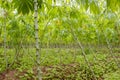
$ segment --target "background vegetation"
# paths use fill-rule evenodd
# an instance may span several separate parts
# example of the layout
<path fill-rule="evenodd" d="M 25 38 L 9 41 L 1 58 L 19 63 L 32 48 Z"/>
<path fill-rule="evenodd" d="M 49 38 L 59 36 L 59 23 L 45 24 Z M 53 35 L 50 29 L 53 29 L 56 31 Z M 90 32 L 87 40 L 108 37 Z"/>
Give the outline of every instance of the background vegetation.
<path fill-rule="evenodd" d="M 1 0 L 0 3 L 0 61 L 0 79 L 4 80 L 10 80 L 10 78 L 14 79 L 25 80 L 37 80 L 42 78 L 37 78 L 42 76 L 43 80 L 120 80 L 119 72 L 120 73 L 119 69 L 120 65 L 120 54 L 119 56 L 120 50 L 120 1 L 118 0 Z M 36 76 L 38 73 L 37 67 L 40 66 L 41 72 L 41 76 Z M 35 10 L 35 5 L 36 1 L 37 1 L 38 5 L 37 6 L 38 10 Z M 38 29 L 34 27 L 36 25 L 34 21 L 37 21 Z M 39 48 L 34 44 L 38 43 Z M 36 32 L 38 32 L 38 38 L 36 36 Z M 38 50 L 40 54 L 35 54 Z M 37 17 L 33 14 L 38 13 Z M 38 39 L 39 43 L 35 40 Z M 15 75 L 11 77 L 11 74 Z M 40 59 L 37 57 L 40 56 Z"/>

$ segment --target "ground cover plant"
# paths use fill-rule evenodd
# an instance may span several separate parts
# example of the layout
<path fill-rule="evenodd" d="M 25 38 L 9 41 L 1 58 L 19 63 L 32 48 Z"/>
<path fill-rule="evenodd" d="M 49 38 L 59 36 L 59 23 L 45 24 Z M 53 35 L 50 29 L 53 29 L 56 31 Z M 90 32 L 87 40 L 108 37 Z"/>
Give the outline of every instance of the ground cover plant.
<path fill-rule="evenodd" d="M 83 56 L 82 55 L 80 50 L 78 48 L 76 51 L 73 49 L 66 49 L 62 50 L 56 49 L 44 49 L 40 52 L 42 52 L 41 59 L 41 68 L 43 75 L 43 80 L 59 80 L 63 79 L 67 80 L 71 79 L 72 80 L 89 80 L 94 79 L 89 68 L 88 68 L 86 64 Z M 20 57 L 19 60 L 14 62 L 11 67 L 7 70 L 5 70 L 4 61 L 4 57 L 1 57 L 1 70 L 0 68 L 1 76 L 1 80 L 12 79 L 28 80 L 32 80 L 37 78 L 35 77 L 36 73 L 36 68 L 34 64 L 35 62 L 35 57 L 33 53 L 35 53 L 35 49 L 30 49 L 30 52 L 26 52 L 26 54 L 20 55 L 18 56 Z M 113 80 L 118 78 L 119 80 L 119 76 L 117 73 L 119 73 L 118 68 L 114 61 L 113 62 L 112 57 L 107 57 L 108 53 L 104 53 L 106 49 L 104 51 L 104 49 L 98 52 L 101 52 L 99 53 L 93 53 L 89 52 L 87 55 L 87 57 L 94 72 L 98 80 L 105 80 L 109 79 Z M 10 49 L 8 52 L 9 54 L 9 56 L 11 56 L 15 55 L 13 50 Z M 109 74 L 112 74 L 116 73 L 116 77 L 113 76 L 114 77 L 105 77 Z M 14 61 L 14 58 L 10 57 L 9 58 L 9 64 Z M 96 59 L 98 60 L 93 59 L 95 58 L 94 55 L 99 58 Z M 115 52 L 119 51 L 120 50 L 116 50 Z M 3 54 L 1 54 L 1 56 L 5 55 Z M 3 73 L 1 72 L 6 71 Z M 22 51 L 23 50 L 19 51 L 22 52 Z M 87 49 L 86 51 L 88 52 Z M 59 53 L 57 52 L 59 51 Z"/>
<path fill-rule="evenodd" d="M 120 73 L 120 16 L 120 0 L 1 0 L 0 3 L 0 80 L 120 80 L 119 72 Z"/>

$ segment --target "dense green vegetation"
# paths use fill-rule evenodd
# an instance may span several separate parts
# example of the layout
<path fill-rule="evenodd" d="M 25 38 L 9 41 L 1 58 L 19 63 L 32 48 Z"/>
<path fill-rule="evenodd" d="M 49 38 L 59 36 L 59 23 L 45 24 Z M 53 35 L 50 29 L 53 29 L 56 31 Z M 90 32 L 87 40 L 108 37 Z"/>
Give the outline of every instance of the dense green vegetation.
<path fill-rule="evenodd" d="M 42 80 L 40 79 L 47 80 L 120 80 L 119 72 L 120 73 L 119 67 L 120 69 L 120 54 L 119 56 L 120 50 L 120 0 L 1 0 L 0 3 L 0 61 L 0 80 L 18 80 L 16 79 L 23 80 Z"/>

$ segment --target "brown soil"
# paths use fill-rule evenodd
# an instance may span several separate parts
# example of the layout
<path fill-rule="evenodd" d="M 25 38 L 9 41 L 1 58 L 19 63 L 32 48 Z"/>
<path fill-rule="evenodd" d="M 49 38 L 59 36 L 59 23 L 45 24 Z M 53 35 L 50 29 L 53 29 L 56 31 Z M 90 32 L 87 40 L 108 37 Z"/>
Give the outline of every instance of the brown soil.
<path fill-rule="evenodd" d="M 81 67 L 80 66 L 80 64 L 76 63 L 73 63 L 69 64 L 64 64 L 53 66 L 42 66 L 41 68 L 43 77 L 47 77 L 55 72 L 52 70 L 58 71 L 56 72 L 60 72 L 58 73 L 60 74 L 56 73 L 52 76 L 53 77 L 48 79 L 44 78 L 43 80 L 57 80 L 55 79 L 59 80 L 57 79 L 62 80 L 66 80 L 66 76 L 68 76 L 72 74 L 76 75 L 77 74 L 76 71 L 77 73 L 77 68 Z M 26 77 L 25 74 L 29 73 L 26 71 L 28 70 L 25 70 L 21 72 L 17 70 L 6 70 L 8 71 L 4 71 L 4 72 L 0 74 L 0 80 L 19 80 L 23 80 L 23 79 L 20 78 L 20 76 Z M 37 72 L 36 68 L 33 68 L 33 72 L 31 77 L 27 77 L 28 78 L 24 80 L 27 80 L 37 80 L 32 76 L 36 76 Z M 104 80 L 101 78 L 97 79 L 100 80 Z M 64 74 L 61 74 L 62 73 Z"/>

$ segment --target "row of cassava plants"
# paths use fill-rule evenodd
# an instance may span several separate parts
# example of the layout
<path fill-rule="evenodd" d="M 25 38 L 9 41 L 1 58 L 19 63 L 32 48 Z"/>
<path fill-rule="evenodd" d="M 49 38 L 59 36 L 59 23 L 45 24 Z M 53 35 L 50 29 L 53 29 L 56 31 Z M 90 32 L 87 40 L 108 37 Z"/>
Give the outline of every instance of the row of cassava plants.
<path fill-rule="evenodd" d="M 30 5 L 30 3 L 27 3 L 28 6 L 29 4 L 30 9 L 27 9 L 28 7 L 25 6 L 24 2 L 21 2 L 17 5 L 23 4 L 23 6 L 18 6 L 18 13 L 22 12 L 23 14 L 28 13 L 31 9 L 32 12 L 34 9 L 35 14 L 33 19 L 34 23 L 32 24 L 28 23 L 31 25 L 34 25 L 35 27 L 32 33 L 30 32 L 31 34 L 35 35 L 35 40 L 33 35 L 32 38 L 29 34 L 27 37 L 29 39 L 24 39 L 27 41 L 32 39 L 31 43 L 33 44 L 35 41 L 36 55 L 36 62 L 38 69 L 38 76 L 39 80 L 41 80 L 41 72 L 39 67 L 40 65 L 40 56 L 39 52 L 41 45 L 39 48 L 39 43 L 44 42 L 46 42 L 48 43 L 48 36 L 50 36 L 52 37 L 49 37 L 49 41 L 53 43 L 53 42 L 57 42 L 61 41 L 61 40 L 69 43 L 73 41 L 73 42 L 77 43 L 79 48 L 81 49 L 85 62 L 95 80 L 97 80 L 97 76 L 96 78 L 95 73 L 93 70 L 90 65 L 90 63 L 87 58 L 82 43 L 86 43 L 89 39 L 89 42 L 96 44 L 96 42 L 102 43 L 107 45 L 109 49 L 111 55 L 116 63 L 117 64 L 119 64 L 114 55 L 113 54 L 111 44 L 113 42 L 119 43 L 119 32 L 118 30 L 116 34 L 116 27 L 117 25 L 117 30 L 119 25 L 116 20 L 111 20 L 112 19 L 117 18 L 116 17 L 115 14 L 108 11 L 105 11 L 106 13 L 87 15 L 83 15 L 83 11 L 85 13 L 87 12 L 81 9 L 80 12 L 78 7 L 76 10 L 76 6 L 71 5 L 71 6 L 66 7 L 66 6 L 61 7 L 61 9 L 59 9 L 59 6 L 54 7 L 49 10 L 49 9 L 44 3 L 43 6 L 45 8 L 41 8 L 41 7 L 42 1 L 43 0 L 35 0 L 30 2 L 34 3 L 34 7 Z M 3 35 L 2 42 L 4 42 L 4 53 L 6 64 L 6 69 L 9 67 L 7 66 L 11 67 L 15 61 L 18 61 L 19 59 L 20 52 L 19 49 L 25 45 L 21 43 L 22 39 L 20 38 L 25 38 L 25 36 L 23 36 L 25 30 L 24 29 L 21 25 L 26 25 L 27 28 L 28 26 L 22 18 L 22 20 L 18 20 L 23 24 L 20 24 L 15 20 L 14 19 L 11 25 L 11 21 L 9 22 L 10 17 L 9 16 L 7 12 L 10 10 L 13 11 L 7 7 L 3 5 L 2 5 L 4 8 L 4 15 L 3 22 L 1 21 L 2 22 L 4 26 L 2 30 L 3 30 L 1 35 Z M 10 46 L 6 44 L 9 42 L 10 42 L 10 44 L 13 39 L 15 43 L 14 47 L 16 52 L 15 53 L 13 62 L 10 64 L 8 64 L 7 47 L 9 47 Z M 102 23 L 101 20 L 99 21 L 101 14 L 105 14 L 105 16 L 111 14 L 113 18 L 111 18 L 111 15 L 109 21 L 109 16 L 103 18 L 105 19 Z M 98 8 L 93 0 L 91 4 L 89 5 L 91 10 L 98 9 Z M 39 18 L 38 13 L 38 5 L 41 9 L 40 14 L 42 14 L 39 16 L 45 20 L 43 20 L 41 19 L 39 23 L 38 20 Z M 41 16 L 43 14 L 46 14 L 46 12 L 49 17 L 50 15 L 50 20 L 45 16 Z M 16 2 L 17 1 L 13 0 L 13 5 L 15 4 L 16 7 Z M 100 28 L 99 30 L 99 25 L 100 27 L 103 22 L 103 24 L 102 29 Z M 39 25 L 46 26 L 38 28 L 38 24 Z M 48 23 L 44 24 L 42 23 L 48 20 Z M 97 23 L 95 18 L 99 18 Z M 53 15 L 51 20 L 51 14 L 54 14 L 54 17 Z M 93 21 L 93 23 L 88 23 L 89 21 Z M 40 37 L 41 42 L 39 42 L 39 37 Z M 93 13 L 98 13 L 99 11 L 95 12 Z M 30 13 L 31 16 L 34 13 Z M 43 32 L 44 30 L 45 28 L 45 33 Z M 42 36 L 39 36 L 37 35 L 39 34 Z M 9 2 L 5 2 L 5 4 L 7 3 Z M 12 8 L 12 7 L 8 5 L 8 6 Z M 95 16 L 97 17 L 94 18 L 94 15 Z M 105 24 L 104 22 L 105 20 L 106 22 Z M 108 27 L 106 26 L 110 26 L 110 28 Z M 66 30 L 66 34 L 65 32 L 64 30 Z M 82 16 L 78 16 L 81 15 L 82 13 Z M 8 10 L 8 11 L 6 10 L 7 8 Z M 109 25 L 110 23 L 111 25 L 111 26 Z M 11 31 L 9 30 L 10 28 L 11 30 Z M 11 34 L 8 33 L 11 32 Z M 14 7 L 13 10 L 15 9 Z M 17 17 L 19 16 L 14 16 Z M 89 18 L 91 19 L 86 19 Z M 17 26 L 18 28 L 15 27 Z M 98 39 L 101 38 L 103 39 Z M 25 8 L 26 7 L 26 9 L 23 8 Z M 43 13 L 42 12 L 43 9 Z M 8 24 L 7 22 L 8 20 Z M 53 27 L 54 25 L 54 29 Z"/>

